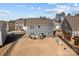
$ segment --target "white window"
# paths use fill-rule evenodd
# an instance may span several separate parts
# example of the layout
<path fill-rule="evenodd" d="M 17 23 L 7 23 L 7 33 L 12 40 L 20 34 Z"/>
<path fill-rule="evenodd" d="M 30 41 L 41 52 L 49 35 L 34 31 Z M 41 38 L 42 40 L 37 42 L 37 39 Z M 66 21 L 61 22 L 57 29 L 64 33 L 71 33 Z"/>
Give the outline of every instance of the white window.
<path fill-rule="evenodd" d="M 74 31 L 74 36 L 76 36 L 76 33 Z"/>
<path fill-rule="evenodd" d="M 34 29 L 34 26 L 30 26 L 30 29 Z"/>
<path fill-rule="evenodd" d="M 30 32 L 30 35 L 34 35 L 34 33 L 32 32 Z"/>
<path fill-rule="evenodd" d="M 77 32 L 77 36 L 79 36 L 79 32 Z"/>
<path fill-rule="evenodd" d="M 40 26 L 37 27 L 40 28 Z"/>
<path fill-rule="evenodd" d="M 48 36 L 50 34 L 48 31 Z"/>
<path fill-rule="evenodd" d="M 76 36 L 79 34 L 76 32 L 75 31 L 73 35 Z"/>
<path fill-rule="evenodd" d="M 79 33 L 78 31 L 78 35 L 79 37 Z"/>

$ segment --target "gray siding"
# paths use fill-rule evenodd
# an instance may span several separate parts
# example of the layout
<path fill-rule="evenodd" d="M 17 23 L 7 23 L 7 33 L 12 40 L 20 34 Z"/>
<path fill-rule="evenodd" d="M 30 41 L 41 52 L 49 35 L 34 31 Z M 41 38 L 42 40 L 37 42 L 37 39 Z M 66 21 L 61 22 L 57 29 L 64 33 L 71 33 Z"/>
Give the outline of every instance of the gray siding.
<path fill-rule="evenodd" d="M 40 26 L 40 28 L 37 27 L 39 26 L 34 26 L 34 28 L 30 28 L 30 26 L 27 26 L 27 35 L 30 36 L 32 32 L 33 33 L 35 34 L 33 35 L 38 35 L 38 36 L 42 33 L 47 36 L 49 36 L 53 35 L 53 26 Z"/>
<path fill-rule="evenodd" d="M 72 36 L 74 37 L 75 36 L 79 36 L 79 31 L 72 31 Z"/>
<path fill-rule="evenodd" d="M 1 27 L 0 28 L 1 28 L 0 31 L 0 46 L 3 45 L 5 41 L 7 36 L 6 25 L 4 22 Z"/>
<path fill-rule="evenodd" d="M 1 30 L 0 33 L 0 47 L 2 44 L 2 39 Z"/>
<path fill-rule="evenodd" d="M 65 31 L 65 32 L 70 34 L 71 36 L 72 34 L 72 30 L 69 24 L 66 19 L 64 19 L 61 26 L 63 31 Z"/>

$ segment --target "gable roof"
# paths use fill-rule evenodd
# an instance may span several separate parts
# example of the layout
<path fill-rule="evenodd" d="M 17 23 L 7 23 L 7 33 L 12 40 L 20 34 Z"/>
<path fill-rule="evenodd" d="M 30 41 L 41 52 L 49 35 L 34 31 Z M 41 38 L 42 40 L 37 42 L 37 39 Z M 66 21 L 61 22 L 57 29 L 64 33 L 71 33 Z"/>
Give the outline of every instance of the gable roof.
<path fill-rule="evenodd" d="M 49 19 L 36 18 L 28 18 L 30 19 L 26 20 L 26 25 L 46 25 L 44 26 L 49 25 L 53 25 L 53 21 Z"/>
<path fill-rule="evenodd" d="M 25 24 L 24 23 L 24 21 L 27 19 L 18 19 L 14 21 L 16 22 L 15 23 Z"/>
<path fill-rule="evenodd" d="M 70 26 L 73 31 L 79 31 L 79 16 L 67 16 L 66 19 L 68 22 Z"/>

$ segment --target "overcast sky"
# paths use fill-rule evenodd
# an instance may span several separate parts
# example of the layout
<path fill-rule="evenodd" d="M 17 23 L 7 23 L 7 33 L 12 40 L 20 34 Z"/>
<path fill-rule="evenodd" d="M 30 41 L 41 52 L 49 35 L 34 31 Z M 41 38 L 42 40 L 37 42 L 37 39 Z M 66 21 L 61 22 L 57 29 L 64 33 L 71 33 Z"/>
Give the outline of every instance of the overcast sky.
<path fill-rule="evenodd" d="M 0 19 L 9 20 L 13 19 L 12 20 L 19 18 L 23 18 L 34 17 L 46 16 L 47 17 L 54 18 L 56 13 L 58 13 L 65 12 L 66 14 L 69 13 L 74 14 L 79 13 L 79 4 L 77 3 L 61 3 L 63 4 L 59 3 L 55 4 L 57 3 L 15 3 L 17 4 L 13 3 L 9 3 L 8 5 L 8 3 L 2 4 L 4 3 L 1 4 L 0 2 Z"/>

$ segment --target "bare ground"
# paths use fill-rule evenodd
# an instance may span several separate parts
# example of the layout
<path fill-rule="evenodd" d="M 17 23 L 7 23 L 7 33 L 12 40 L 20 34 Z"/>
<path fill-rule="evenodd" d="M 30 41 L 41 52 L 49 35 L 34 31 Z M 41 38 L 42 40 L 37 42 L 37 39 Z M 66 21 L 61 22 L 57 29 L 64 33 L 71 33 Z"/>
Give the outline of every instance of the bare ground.
<path fill-rule="evenodd" d="M 26 38 L 24 35 L 24 37 L 20 39 L 18 43 L 16 45 L 11 54 L 11 56 L 76 56 L 77 54 L 70 48 L 60 39 L 58 37 L 54 38 L 49 37 L 44 39 L 41 39 L 33 40 L 29 38 Z M 62 41 L 60 42 L 64 45 L 62 46 L 57 44 L 59 43 L 55 41 L 57 40 Z M 64 48 L 65 46 L 66 50 Z"/>
<path fill-rule="evenodd" d="M 23 36 L 23 34 L 17 34 L 13 35 L 11 34 L 9 35 L 8 35 L 4 44 L 1 48 L 0 46 L 0 55 L 2 55 L 6 54 L 6 51 L 16 42 L 19 38 Z M 17 32 L 16 31 L 16 33 L 17 33 Z M 9 52 L 10 52 L 10 51 L 9 50 Z"/>

